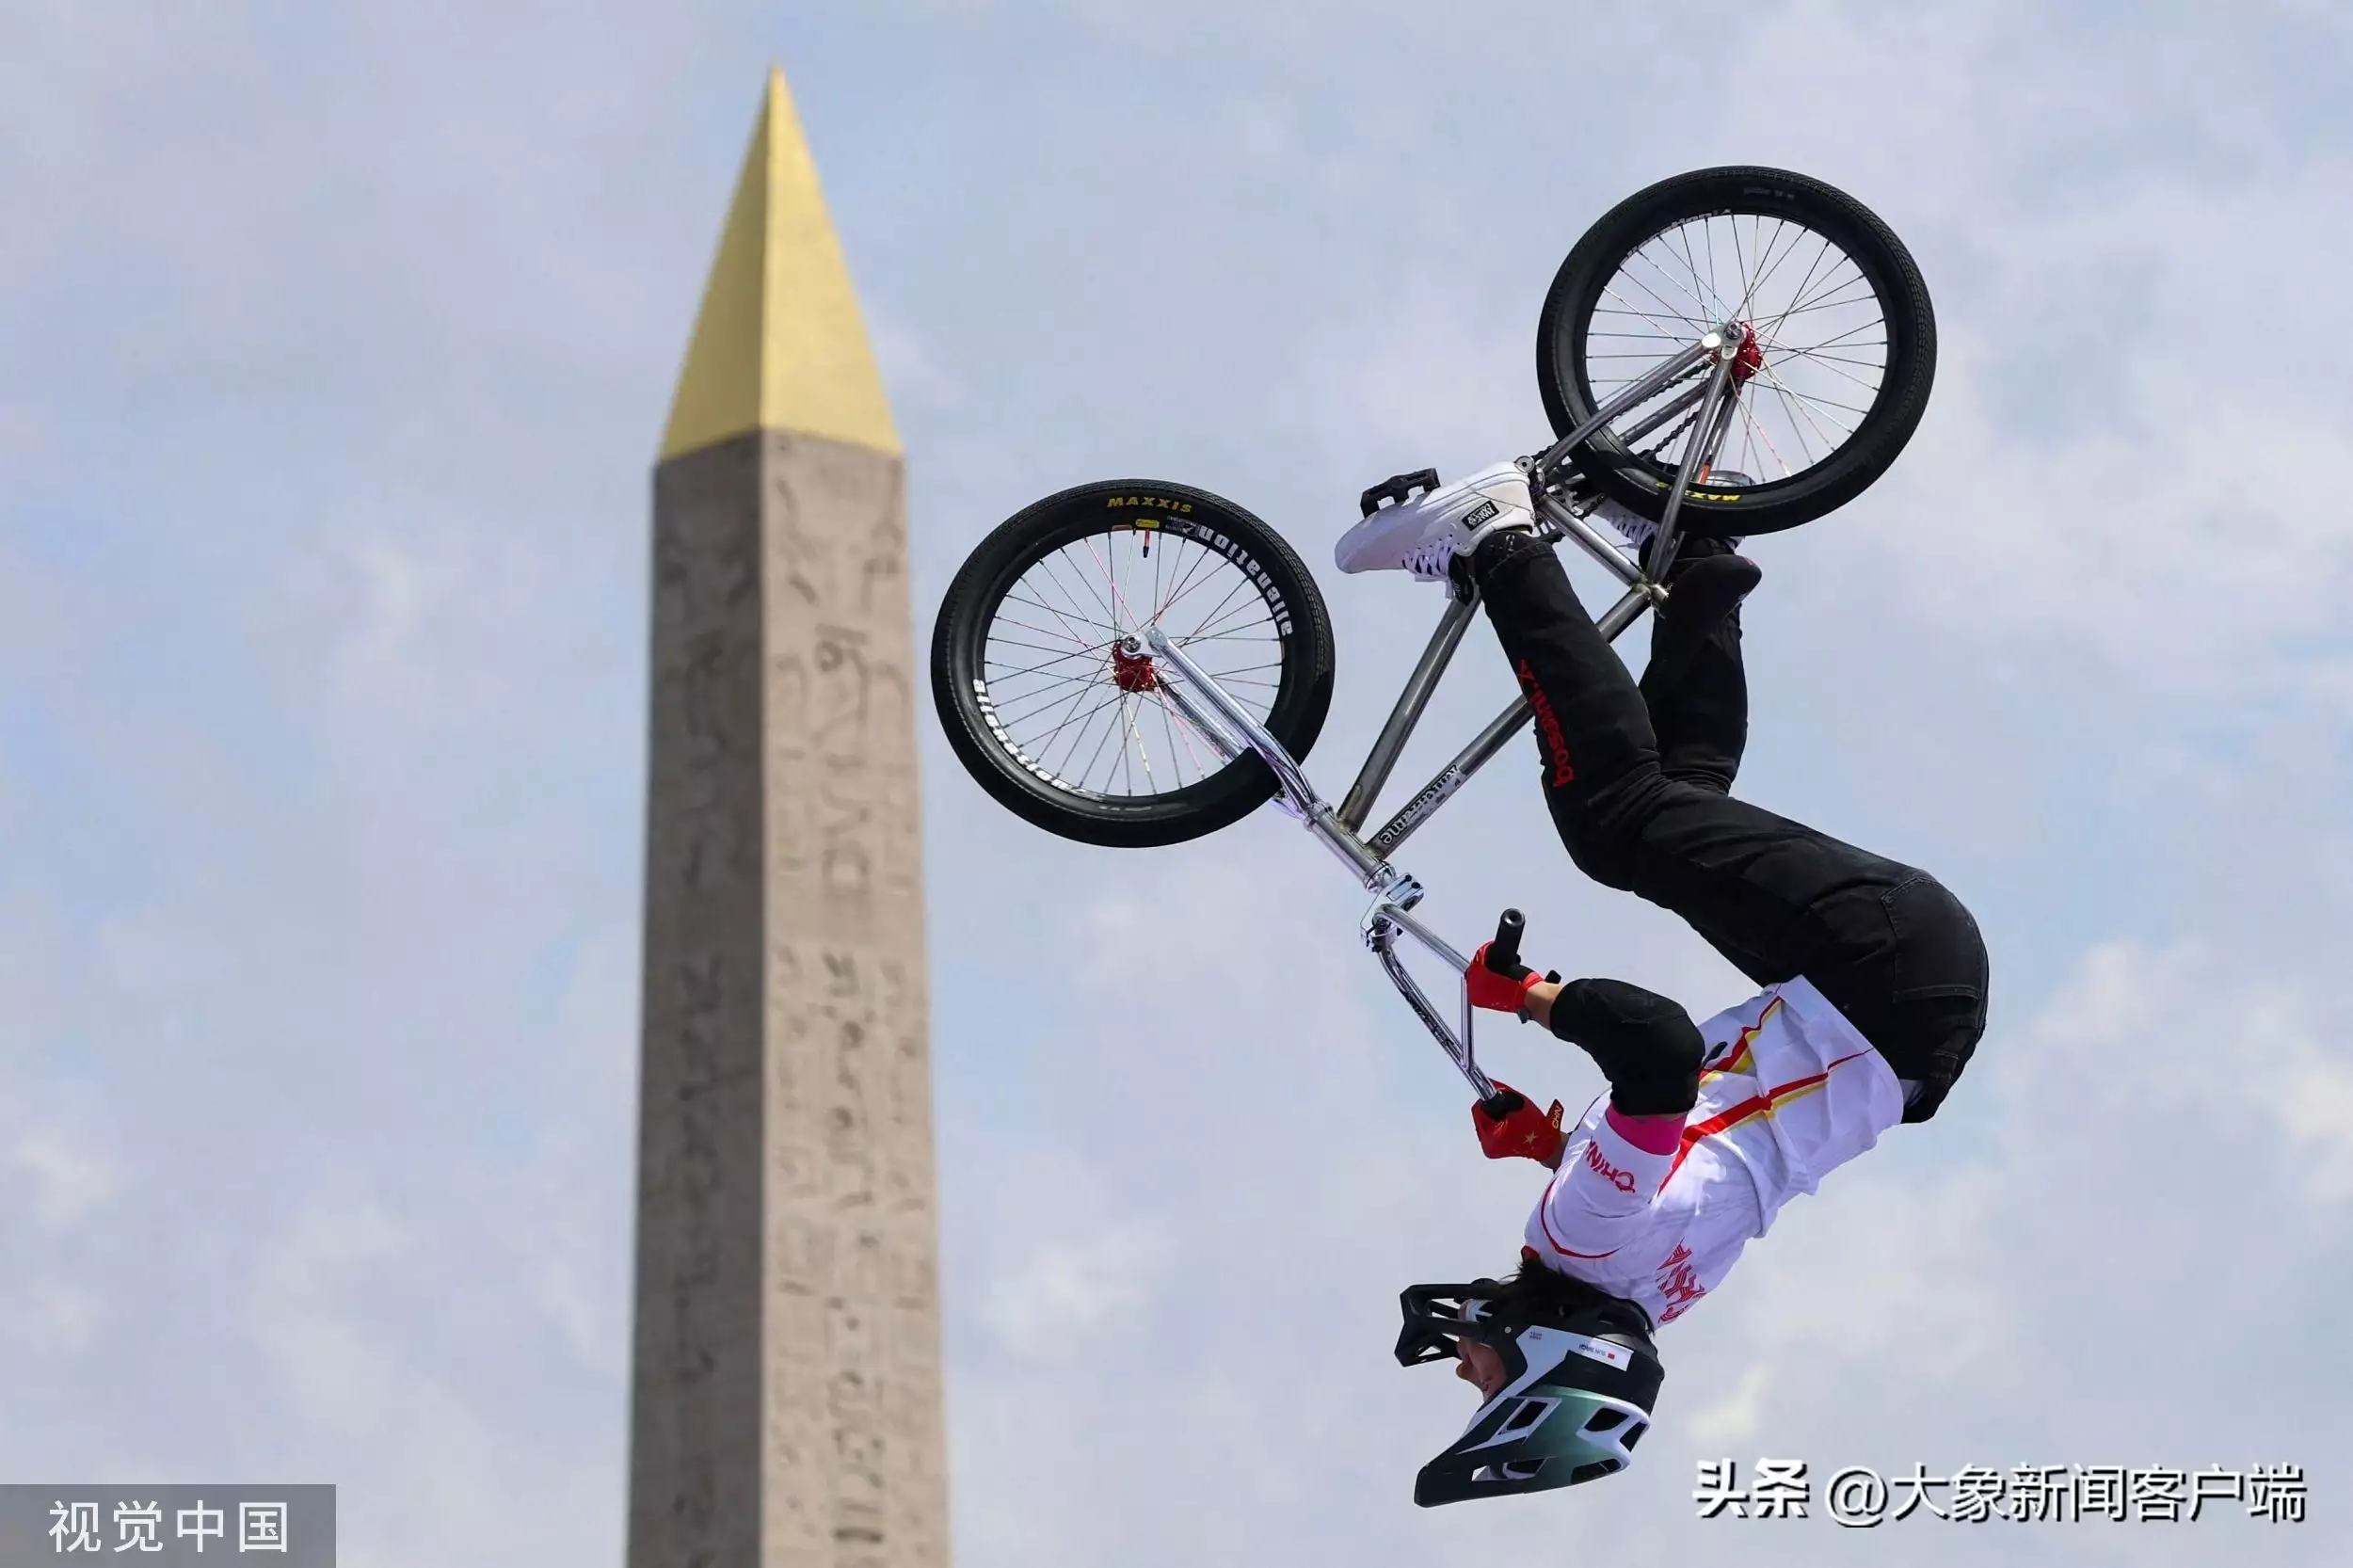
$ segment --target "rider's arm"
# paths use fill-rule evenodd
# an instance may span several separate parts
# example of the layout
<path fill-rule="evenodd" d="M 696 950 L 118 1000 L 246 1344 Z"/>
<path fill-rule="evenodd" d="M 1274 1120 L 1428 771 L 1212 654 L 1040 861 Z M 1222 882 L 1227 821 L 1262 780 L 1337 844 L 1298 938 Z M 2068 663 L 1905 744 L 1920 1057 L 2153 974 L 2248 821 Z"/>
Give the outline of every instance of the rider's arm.
<path fill-rule="evenodd" d="M 1705 1045 L 1694 1023 L 1677 1003 L 1641 987 L 1609 979 L 1583 979 L 1563 984 L 1550 974 L 1540 978 L 1509 949 L 1499 961 L 1487 943 L 1475 952 L 1465 970 L 1465 996 L 1476 1007 L 1512 1013 L 1545 1024 L 1556 1036 L 1579 1046 L 1597 1063 L 1610 1085 L 1610 1105 L 1627 1118 L 1673 1117 L 1678 1122 L 1694 1106 Z"/>
<path fill-rule="evenodd" d="M 1658 1139 L 1660 1128 L 1641 1124 L 1671 1120 L 1675 1130 L 1695 1103 L 1705 1043 L 1687 1012 L 1673 1000 L 1625 982 L 1588 978 L 1562 984 L 1538 982 L 1527 989 L 1526 1014 L 1591 1056 L 1609 1081 L 1613 1120 L 1636 1124 L 1621 1128 L 1638 1146 Z"/>
<path fill-rule="evenodd" d="M 1629 1126 L 1669 1119 L 1679 1129 L 1681 1118 L 1627 1117 L 1610 1106 L 1596 1115 L 1589 1113 L 1564 1149 L 1558 1175 L 1547 1187 L 1530 1227 L 1529 1241 L 1548 1247 L 1562 1265 L 1609 1257 L 1648 1232 L 1651 1208 L 1675 1165 L 1673 1130 L 1664 1144 L 1629 1136 Z"/>

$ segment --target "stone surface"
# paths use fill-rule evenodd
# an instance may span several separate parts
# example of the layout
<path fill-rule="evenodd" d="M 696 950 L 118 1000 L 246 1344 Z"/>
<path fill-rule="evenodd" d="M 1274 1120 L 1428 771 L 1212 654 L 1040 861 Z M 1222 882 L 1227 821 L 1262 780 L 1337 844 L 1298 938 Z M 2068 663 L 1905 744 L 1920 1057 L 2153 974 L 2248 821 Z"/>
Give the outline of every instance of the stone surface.
<path fill-rule="evenodd" d="M 648 837 L 636 1341 L 629 1560 L 632 1568 L 929 1568 L 948 1559 L 915 730 L 915 683 L 900 460 L 870 447 L 771 429 L 665 460 L 656 472 L 651 760 Z"/>

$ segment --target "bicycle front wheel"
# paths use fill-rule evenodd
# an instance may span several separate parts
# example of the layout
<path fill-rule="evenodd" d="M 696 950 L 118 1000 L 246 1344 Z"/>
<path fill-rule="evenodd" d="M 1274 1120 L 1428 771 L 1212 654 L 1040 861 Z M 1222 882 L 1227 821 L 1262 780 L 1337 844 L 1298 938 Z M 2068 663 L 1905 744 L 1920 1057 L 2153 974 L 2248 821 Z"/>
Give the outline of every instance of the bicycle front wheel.
<path fill-rule="evenodd" d="M 1671 178 L 1630 197 L 1598 220 L 1562 262 L 1540 316 L 1537 350 L 1540 388 L 1556 435 L 1565 436 L 1617 392 L 1715 327 L 1730 322 L 1744 336 L 1730 411 L 1713 421 L 1699 418 L 1705 370 L 1696 369 L 1591 439 L 1572 460 L 1604 495 L 1656 520 L 1691 445 L 1702 444 L 1678 525 L 1698 534 L 1753 535 L 1797 526 L 1847 503 L 1887 471 L 1924 414 L 1933 378 L 1936 344 L 1932 306 L 1913 259 L 1882 221 L 1845 193 L 1805 176 L 1762 168 L 1720 168 Z"/>
<path fill-rule="evenodd" d="M 1305 567 L 1279 536 L 1249 512 L 1209 492 L 1163 481 L 1126 480 L 1080 486 L 1035 503 L 999 527 L 974 551 L 950 587 L 936 623 L 932 652 L 933 696 L 950 744 L 968 771 L 994 798 L 1031 823 L 1069 840 L 1119 847 L 1161 845 L 1196 838 L 1239 820 L 1275 793 L 1275 777 L 1254 753 L 1230 760 L 1170 702 L 1154 659 L 1123 650 L 1124 641 L 1158 626 L 1300 760 L 1321 732 L 1331 697 L 1335 657 L 1328 613 Z"/>

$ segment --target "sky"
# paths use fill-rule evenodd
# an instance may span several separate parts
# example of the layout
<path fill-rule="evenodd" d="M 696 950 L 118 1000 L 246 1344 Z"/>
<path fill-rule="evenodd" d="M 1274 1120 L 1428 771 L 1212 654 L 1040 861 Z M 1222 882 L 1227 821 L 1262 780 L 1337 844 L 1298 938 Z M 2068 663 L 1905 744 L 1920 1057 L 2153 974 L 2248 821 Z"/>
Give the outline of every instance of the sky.
<path fill-rule="evenodd" d="M 1411 1476 L 1460 1429 L 1471 1398 L 1445 1373 L 1394 1366 L 1397 1290 L 1509 1266 L 1537 1173 L 1478 1158 L 1460 1084 L 1356 945 L 1360 894 L 1279 814 L 1149 854 L 1065 844 L 1014 820 L 968 782 L 926 717 L 922 752 L 955 1555 L 976 1568 L 1317 1561 L 1411 1568 L 1737 1552 L 1749 1563 L 2303 1564 L 2353 1554 L 2353 1368 L 2339 1305 L 2353 1279 L 2353 1053 L 2336 1032 L 2353 877 L 2353 643 L 2336 615 L 2353 589 L 2353 384 L 2329 343 L 2353 228 L 2353 19 L 2331 4 L 1406 4 L 1385 0 L 806 0 L 795 6 L 0 1 L 0 1479 L 335 1480 L 349 1568 L 619 1562 L 623 1517 L 649 462 L 767 66 L 789 72 L 907 442 L 918 633 L 967 550 L 1032 498 L 1092 477 L 1165 476 L 1234 497 L 1317 565 L 1341 650 L 1337 703 L 1308 772 L 1338 794 L 1439 606 L 1427 587 L 1324 567 L 1365 484 L 1427 464 L 1451 474 L 1544 444 L 1530 340 L 1551 272 L 1592 218 L 1655 178 L 1732 161 L 1800 168 L 1854 193 L 1905 238 L 1934 294 L 1943 351 L 1929 416 L 1888 477 L 1835 516 L 1755 544 L 1749 798 L 1936 872 L 1977 911 L 1994 957 L 1992 1027 L 1952 1099 L 1786 1211 L 1707 1304 L 1665 1331 L 1661 1423 L 1628 1474 L 1573 1493 L 1423 1512 Z M 1718 1457 L 1945 1474 L 1964 1465 L 2303 1466 L 2308 1521 L 2071 1526 L 1697 1519 L 1694 1464 Z M 1518 904 L 1533 958 L 1668 990 L 1704 1016 L 1747 988 L 1671 916 L 1582 882 L 1558 849 L 1516 745 L 1401 853 L 1458 941 Z M 1510 691 L 1479 629 L 1400 776 L 1429 773 Z M 1536 1033 L 1497 1032 L 1490 1064 L 1529 1090 L 1583 1104 L 1593 1069 Z"/>

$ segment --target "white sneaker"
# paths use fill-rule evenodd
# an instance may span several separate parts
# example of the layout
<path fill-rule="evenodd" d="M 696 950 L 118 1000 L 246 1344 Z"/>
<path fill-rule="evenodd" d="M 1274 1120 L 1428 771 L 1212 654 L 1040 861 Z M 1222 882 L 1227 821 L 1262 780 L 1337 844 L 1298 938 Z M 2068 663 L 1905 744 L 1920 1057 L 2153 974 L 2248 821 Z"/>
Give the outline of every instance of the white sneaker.
<path fill-rule="evenodd" d="M 1514 463 L 1504 462 L 1398 504 L 1384 505 L 1346 532 L 1335 546 L 1335 563 L 1342 572 L 1355 573 L 1377 569 L 1406 569 L 1422 581 L 1444 580 L 1455 556 L 1467 556 L 1489 534 L 1507 529 L 1533 529 L 1534 518 L 1526 479 Z"/>
<path fill-rule="evenodd" d="M 1607 523 L 1639 552 L 1645 550 L 1657 530 L 1657 522 L 1638 514 L 1606 496 L 1596 500 L 1587 516 Z M 1727 487 L 1750 485 L 1755 482 L 1748 476 L 1730 471 L 1716 471 L 1709 483 Z M 1727 542 L 1737 548 L 1741 541 L 1740 537 L 1730 537 Z"/>

